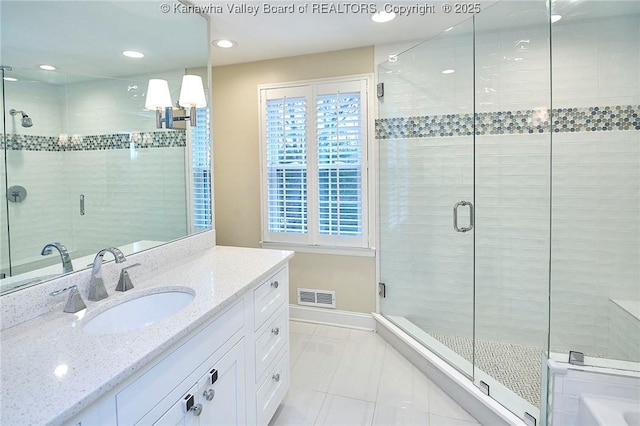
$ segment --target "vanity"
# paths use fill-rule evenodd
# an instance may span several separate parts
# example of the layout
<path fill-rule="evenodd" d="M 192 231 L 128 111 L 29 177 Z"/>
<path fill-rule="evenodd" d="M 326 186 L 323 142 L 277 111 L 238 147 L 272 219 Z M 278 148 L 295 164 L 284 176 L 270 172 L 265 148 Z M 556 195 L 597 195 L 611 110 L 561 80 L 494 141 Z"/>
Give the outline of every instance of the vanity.
<path fill-rule="evenodd" d="M 85 301 L 88 308 L 75 314 L 61 312 L 66 296 L 50 297 L 47 292 L 69 285 L 77 285 L 82 294 L 89 271 L 83 271 L 2 297 L 3 322 L 13 320 L 16 324 L 2 331 L 1 365 L 2 379 L 1 424 L 126 425 L 195 425 L 268 424 L 289 387 L 288 262 L 294 253 L 286 251 L 216 246 L 197 251 L 183 242 L 187 254 L 177 259 L 170 255 L 169 245 L 131 256 L 122 264 L 106 263 L 103 267 L 109 298 L 98 302 Z M 86 327 L 101 315 L 130 303 L 145 303 L 145 299 L 164 304 L 154 299 L 158 296 L 170 300 L 182 298 L 183 307 L 150 325 L 134 325 L 132 330 Z M 119 270 L 135 262 L 142 265 L 130 271 L 134 289 L 121 293 L 113 291 Z M 37 310 L 47 310 L 43 314 L 24 320 L 12 318 L 31 297 Z M 144 309 L 137 308 L 119 315 L 137 315 Z M 132 322 L 124 318 L 124 328 Z"/>

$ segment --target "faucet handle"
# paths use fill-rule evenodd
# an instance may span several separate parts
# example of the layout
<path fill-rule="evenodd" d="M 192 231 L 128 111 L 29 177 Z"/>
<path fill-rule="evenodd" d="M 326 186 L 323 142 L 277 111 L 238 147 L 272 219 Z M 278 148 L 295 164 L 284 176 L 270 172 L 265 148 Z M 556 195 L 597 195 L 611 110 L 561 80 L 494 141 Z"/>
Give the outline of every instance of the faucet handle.
<path fill-rule="evenodd" d="M 117 291 L 122 291 L 122 292 L 130 290 L 134 288 L 130 278 L 127 270 L 134 267 L 142 265 L 140 263 L 136 263 L 129 266 L 122 268 L 119 280 L 117 285 L 115 289 Z"/>
<path fill-rule="evenodd" d="M 54 291 L 50 293 L 50 296 L 56 296 L 64 292 L 69 291 L 69 296 L 65 305 L 63 312 L 70 313 L 76 313 L 81 310 L 86 309 L 87 307 L 82 298 L 80 294 L 76 285 L 74 285 L 69 287 Z"/>

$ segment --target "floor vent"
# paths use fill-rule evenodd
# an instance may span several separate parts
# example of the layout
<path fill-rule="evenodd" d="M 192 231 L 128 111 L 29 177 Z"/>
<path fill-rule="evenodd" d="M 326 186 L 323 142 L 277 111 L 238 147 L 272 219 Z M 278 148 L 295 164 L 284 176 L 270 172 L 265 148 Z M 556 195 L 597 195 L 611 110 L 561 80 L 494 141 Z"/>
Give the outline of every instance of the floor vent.
<path fill-rule="evenodd" d="M 299 305 L 313 306 L 317 307 L 336 308 L 336 302 L 335 291 L 309 289 L 297 288 L 297 301 Z"/>

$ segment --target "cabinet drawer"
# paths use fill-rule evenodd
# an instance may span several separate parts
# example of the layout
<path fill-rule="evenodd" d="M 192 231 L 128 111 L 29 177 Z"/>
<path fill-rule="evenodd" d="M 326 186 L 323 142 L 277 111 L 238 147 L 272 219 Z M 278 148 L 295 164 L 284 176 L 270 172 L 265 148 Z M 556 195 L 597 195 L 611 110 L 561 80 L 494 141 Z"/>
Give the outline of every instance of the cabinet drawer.
<path fill-rule="evenodd" d="M 263 332 L 257 339 L 255 343 L 256 369 L 256 381 L 258 381 L 268 367 L 273 361 L 278 353 L 280 353 L 287 341 L 288 331 L 288 321 L 286 309 L 281 309 L 280 313 L 276 315 Z"/>
<path fill-rule="evenodd" d="M 239 302 L 183 344 L 172 352 L 116 395 L 116 403 L 118 424 L 132 425 L 136 423 L 149 411 L 164 398 L 176 392 L 175 399 L 185 391 L 177 389 L 178 384 L 188 376 L 214 352 L 235 334 L 244 325 L 244 312 L 243 303 Z"/>
<path fill-rule="evenodd" d="M 271 419 L 287 392 L 289 385 L 289 377 L 288 354 L 286 350 L 282 352 L 280 357 L 270 370 L 264 382 L 257 392 L 257 423 L 260 425 L 266 425 Z"/>
<path fill-rule="evenodd" d="M 284 268 L 276 274 L 264 282 L 264 283 L 254 290 L 255 331 L 273 314 L 286 299 L 288 295 L 288 269 Z"/>

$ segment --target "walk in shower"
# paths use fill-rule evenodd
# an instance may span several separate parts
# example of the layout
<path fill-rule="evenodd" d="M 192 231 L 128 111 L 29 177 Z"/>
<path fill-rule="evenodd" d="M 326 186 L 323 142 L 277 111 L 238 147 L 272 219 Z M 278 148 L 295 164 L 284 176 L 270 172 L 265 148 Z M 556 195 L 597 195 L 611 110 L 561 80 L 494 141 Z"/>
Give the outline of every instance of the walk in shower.
<path fill-rule="evenodd" d="M 383 315 L 470 378 L 479 387 L 522 419 L 546 423 L 546 357 L 568 358 L 568 351 L 582 352 L 590 359 L 630 361 L 630 369 L 640 361 L 640 317 L 640 274 L 640 3 L 627 1 L 503 1 L 486 8 L 472 18 L 380 64 L 377 73 L 385 94 L 379 98 L 376 136 L 379 151 L 379 229 L 380 277 L 387 291 L 379 306 Z"/>

